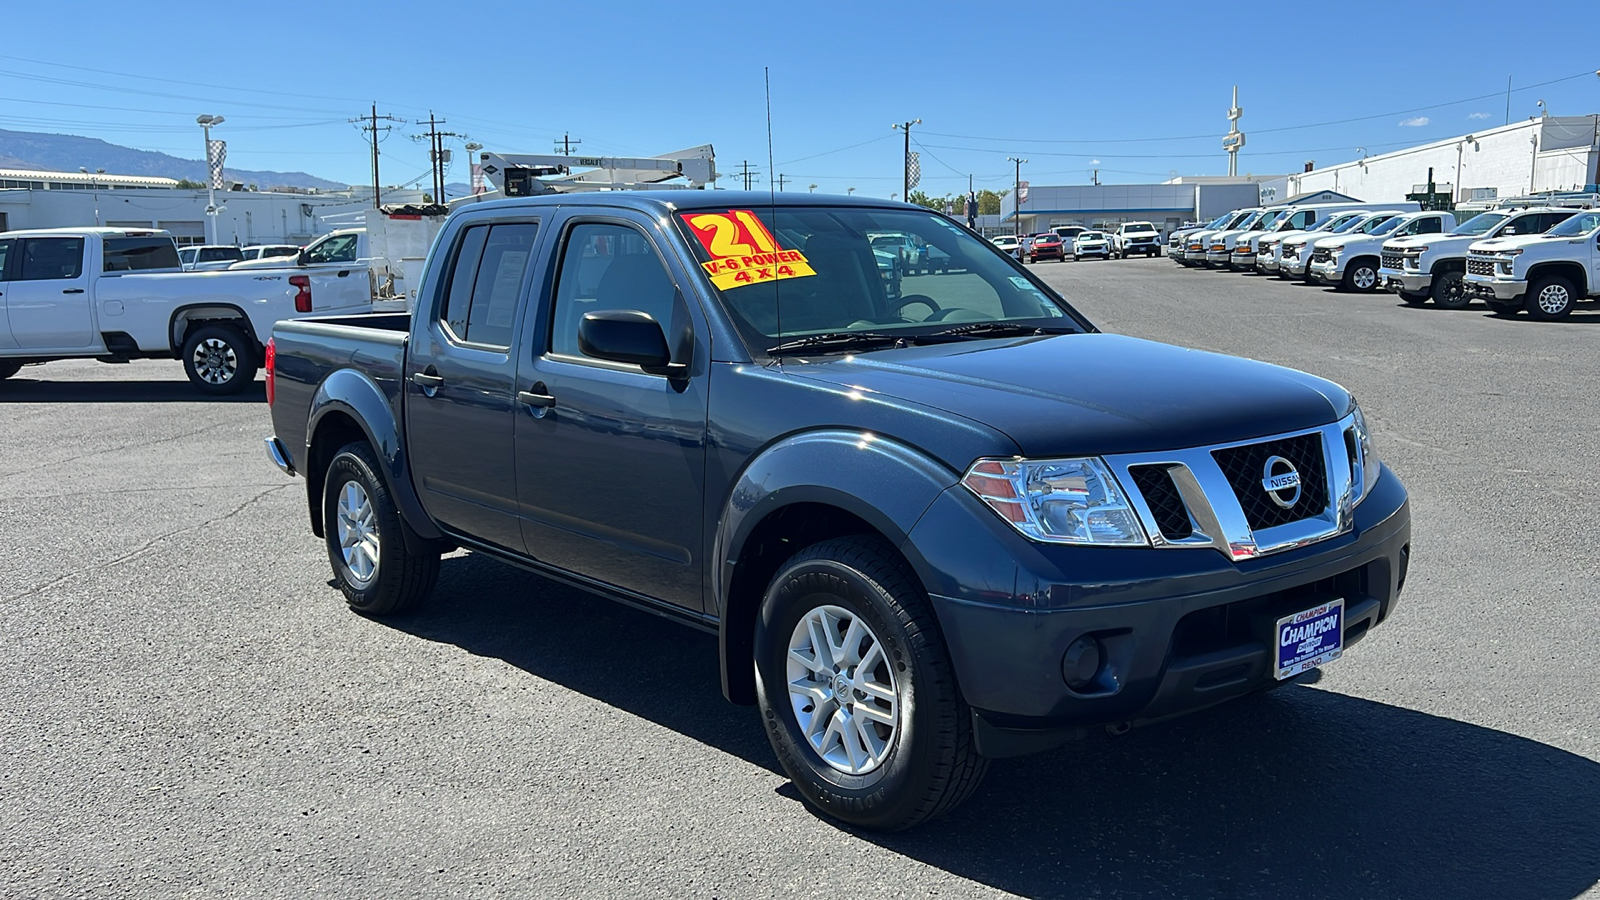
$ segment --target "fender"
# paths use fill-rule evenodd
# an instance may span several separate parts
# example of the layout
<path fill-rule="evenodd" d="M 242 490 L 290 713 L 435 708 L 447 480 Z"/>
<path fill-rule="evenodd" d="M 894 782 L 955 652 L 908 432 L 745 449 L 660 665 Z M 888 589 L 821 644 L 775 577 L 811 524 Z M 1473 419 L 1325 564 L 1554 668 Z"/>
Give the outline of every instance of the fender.
<path fill-rule="evenodd" d="M 723 687 L 731 700 L 744 694 L 735 681 L 749 654 L 755 604 L 734 604 L 731 596 L 736 566 L 753 531 L 771 514 L 792 504 L 815 503 L 839 508 L 865 521 L 895 545 L 903 544 L 914 525 L 942 492 L 958 481 L 959 475 L 921 451 L 869 431 L 832 429 L 799 433 L 781 439 L 752 457 L 741 471 L 718 518 L 712 558 L 711 613 L 717 616 Z"/>
<path fill-rule="evenodd" d="M 233 312 L 246 323 L 248 337 L 252 343 L 259 343 L 253 323 L 246 312 L 236 304 L 221 302 L 198 302 L 175 308 L 169 319 L 168 334 L 172 357 L 180 357 L 184 342 L 184 331 L 179 330 L 180 320 L 187 322 L 187 313 L 198 310 L 224 310 Z"/>
<path fill-rule="evenodd" d="M 353 369 L 346 368 L 335 371 L 322 381 L 311 400 L 306 432 L 307 460 L 320 421 L 331 412 L 342 412 L 354 419 L 365 433 L 385 470 L 383 474 L 401 516 L 420 538 L 432 540 L 442 536 L 421 504 L 409 475 L 408 460 L 390 403 L 381 387 L 365 374 Z M 308 494 L 320 494 L 320 484 L 308 470 Z M 320 496 L 309 496 L 314 522 L 319 511 Z"/>
<path fill-rule="evenodd" d="M 1546 274 L 1554 274 L 1571 280 L 1574 288 L 1580 296 L 1573 299 L 1580 299 L 1589 293 L 1588 274 L 1586 267 L 1572 259 L 1553 259 L 1535 263 L 1527 270 L 1526 279 L 1530 284 L 1539 277 Z"/>

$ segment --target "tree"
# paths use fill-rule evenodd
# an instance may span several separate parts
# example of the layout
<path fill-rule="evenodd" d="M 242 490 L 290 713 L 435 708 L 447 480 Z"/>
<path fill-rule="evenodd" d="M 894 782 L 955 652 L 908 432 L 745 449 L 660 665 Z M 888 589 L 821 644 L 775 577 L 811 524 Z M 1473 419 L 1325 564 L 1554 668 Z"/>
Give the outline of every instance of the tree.
<path fill-rule="evenodd" d="M 932 197 L 920 190 L 913 190 L 906 198 L 907 202 L 933 210 L 942 212 L 947 198 L 943 197 Z"/>
<path fill-rule="evenodd" d="M 177 189 L 203 189 L 207 186 L 204 183 L 190 180 L 186 178 L 178 179 Z"/>

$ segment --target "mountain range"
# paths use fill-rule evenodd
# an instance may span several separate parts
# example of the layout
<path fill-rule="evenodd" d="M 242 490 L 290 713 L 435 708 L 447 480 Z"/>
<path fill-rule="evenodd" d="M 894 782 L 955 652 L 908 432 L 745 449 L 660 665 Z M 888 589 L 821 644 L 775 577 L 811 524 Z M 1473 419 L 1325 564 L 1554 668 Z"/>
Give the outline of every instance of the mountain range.
<path fill-rule="evenodd" d="M 206 162 L 181 158 L 160 152 L 140 150 L 113 144 L 99 139 L 71 135 L 0 130 L 0 168 L 73 172 L 84 166 L 91 171 L 102 168 L 107 174 L 164 177 L 202 182 L 208 179 Z M 224 173 L 229 181 L 253 184 L 264 190 L 274 187 L 291 187 L 341 190 L 349 185 L 300 172 L 246 170 L 227 166 Z"/>

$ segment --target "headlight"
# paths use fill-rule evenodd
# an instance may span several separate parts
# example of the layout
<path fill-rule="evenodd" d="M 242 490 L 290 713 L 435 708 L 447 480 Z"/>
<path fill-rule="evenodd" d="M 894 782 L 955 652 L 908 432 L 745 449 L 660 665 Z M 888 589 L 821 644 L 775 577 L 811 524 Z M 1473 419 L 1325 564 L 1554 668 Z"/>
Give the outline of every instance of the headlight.
<path fill-rule="evenodd" d="M 961 483 L 1026 537 L 1040 542 L 1119 546 L 1148 546 L 1148 540 L 1131 505 L 1106 464 L 1099 458 L 1043 460 L 981 459 L 972 464 Z"/>
<path fill-rule="evenodd" d="M 1355 466 L 1361 479 L 1360 493 L 1353 499 L 1357 504 L 1368 495 L 1378 479 L 1381 466 L 1381 462 L 1375 451 L 1371 433 L 1360 407 L 1354 404 L 1353 422 L 1351 430 L 1354 441 L 1353 453 Z"/>
<path fill-rule="evenodd" d="M 1504 257 L 1515 257 L 1524 253 L 1523 249 L 1512 249 L 1508 250 L 1499 251 L 1498 255 Z"/>

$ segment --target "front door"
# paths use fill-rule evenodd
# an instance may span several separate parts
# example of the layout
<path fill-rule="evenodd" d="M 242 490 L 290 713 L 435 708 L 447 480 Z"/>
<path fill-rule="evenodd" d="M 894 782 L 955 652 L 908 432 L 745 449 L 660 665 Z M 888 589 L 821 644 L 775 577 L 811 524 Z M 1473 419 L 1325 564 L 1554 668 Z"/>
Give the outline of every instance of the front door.
<path fill-rule="evenodd" d="M 649 219 L 582 218 L 567 221 L 562 231 L 552 297 L 540 322 L 542 352 L 527 354 L 517 384 L 529 401 L 516 418 L 518 483 L 528 553 L 541 561 L 696 611 L 703 609 L 701 584 L 707 399 L 707 370 L 703 327 L 677 289 L 683 270 L 668 268 Z M 690 361 L 690 373 L 681 379 L 649 374 L 635 366 L 585 357 L 578 345 L 578 328 L 584 313 L 618 309 L 641 310 L 662 323 L 680 361 Z"/>
<path fill-rule="evenodd" d="M 10 280 L 5 291 L 6 311 L 13 337 L 21 349 L 40 352 L 81 350 L 98 345 L 85 262 L 85 239 L 81 237 L 42 237 L 19 239 L 15 260 L 8 260 Z"/>
<path fill-rule="evenodd" d="M 427 317 L 426 327 L 415 329 L 407 357 L 404 390 L 410 466 L 422 503 L 433 518 L 457 533 L 515 551 L 523 549 L 522 535 L 516 509 L 516 473 L 514 463 L 514 391 L 516 330 L 538 230 L 536 220 L 462 225 L 453 236 L 449 260 L 431 304 L 419 303 L 414 315 Z"/>

